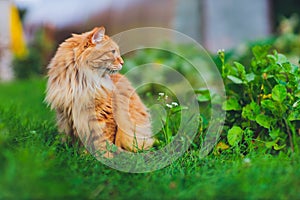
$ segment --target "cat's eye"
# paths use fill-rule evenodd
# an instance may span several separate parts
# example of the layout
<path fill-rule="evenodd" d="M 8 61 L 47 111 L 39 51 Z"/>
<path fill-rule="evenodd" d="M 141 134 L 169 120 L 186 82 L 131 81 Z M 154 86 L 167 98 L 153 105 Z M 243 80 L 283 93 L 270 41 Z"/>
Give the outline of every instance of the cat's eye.
<path fill-rule="evenodd" d="M 116 50 L 114 50 L 110 51 L 114 54 L 115 54 Z"/>

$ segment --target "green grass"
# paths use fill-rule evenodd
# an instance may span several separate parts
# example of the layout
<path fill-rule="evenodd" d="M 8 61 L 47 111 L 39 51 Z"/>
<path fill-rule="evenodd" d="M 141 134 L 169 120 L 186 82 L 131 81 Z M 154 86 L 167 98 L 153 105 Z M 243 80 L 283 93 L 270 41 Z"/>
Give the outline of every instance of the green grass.
<path fill-rule="evenodd" d="M 169 166 L 154 172 L 139 174 L 123 173 L 107 167 L 88 154 L 83 153 L 82 149 L 65 144 L 61 144 L 56 130 L 54 113 L 50 111 L 43 102 L 46 80 L 34 79 L 27 81 L 18 81 L 0 85 L 0 199 L 63 199 L 67 198 L 80 199 L 259 199 L 300 199 L 300 155 L 288 156 L 282 153 L 276 156 L 262 153 L 258 151 L 244 157 L 237 154 L 211 154 L 203 159 L 199 158 L 197 149 L 191 150 Z"/>

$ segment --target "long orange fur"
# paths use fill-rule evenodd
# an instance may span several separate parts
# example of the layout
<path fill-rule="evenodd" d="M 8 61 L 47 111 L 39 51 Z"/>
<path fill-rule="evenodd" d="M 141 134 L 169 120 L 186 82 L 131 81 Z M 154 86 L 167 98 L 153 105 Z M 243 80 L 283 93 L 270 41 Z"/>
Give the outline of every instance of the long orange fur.
<path fill-rule="evenodd" d="M 150 117 L 146 108 L 125 76 L 116 72 L 121 69 L 123 64 L 118 45 L 109 37 L 105 33 L 104 27 L 97 27 L 91 31 L 79 35 L 75 34 L 60 45 L 55 55 L 48 66 L 48 79 L 46 101 L 56 112 L 59 131 L 76 138 L 80 137 L 83 143 L 88 146 L 93 153 L 100 151 L 106 152 L 104 156 L 111 157 L 106 144 L 114 144 L 119 147 L 119 150 L 124 149 L 131 151 L 135 151 L 138 149 L 147 149 L 152 146 L 153 142 L 151 135 L 151 128 Z"/>

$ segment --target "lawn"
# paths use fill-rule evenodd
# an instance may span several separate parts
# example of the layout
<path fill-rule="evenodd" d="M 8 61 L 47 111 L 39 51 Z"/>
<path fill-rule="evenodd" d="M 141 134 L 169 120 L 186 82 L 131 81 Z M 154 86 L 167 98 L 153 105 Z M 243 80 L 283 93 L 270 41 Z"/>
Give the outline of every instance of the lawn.
<path fill-rule="evenodd" d="M 300 199 L 300 154 L 289 154 L 282 152 L 276 155 L 269 154 L 264 151 L 252 151 L 248 154 L 212 153 L 200 160 L 198 148 L 192 148 L 181 157 L 170 165 L 160 170 L 147 173 L 134 174 L 121 172 L 110 168 L 98 161 L 92 156 L 85 153 L 82 148 L 61 143 L 56 129 L 54 113 L 43 103 L 46 80 L 39 78 L 0 84 L 0 199 L 131 199 Z"/>

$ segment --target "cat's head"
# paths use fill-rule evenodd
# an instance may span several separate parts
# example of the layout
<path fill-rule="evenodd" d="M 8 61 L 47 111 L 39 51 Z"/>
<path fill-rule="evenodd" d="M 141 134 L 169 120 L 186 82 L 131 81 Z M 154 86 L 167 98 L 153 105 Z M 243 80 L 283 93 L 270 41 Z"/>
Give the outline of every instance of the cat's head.
<path fill-rule="evenodd" d="M 109 37 L 105 33 L 105 27 L 96 27 L 92 31 L 82 34 L 83 39 L 81 43 L 80 43 L 78 47 L 74 48 L 75 59 L 80 65 L 88 68 L 88 70 L 97 71 L 98 74 L 105 74 L 110 73 L 108 74 L 114 73 L 122 69 L 122 66 L 124 62 L 120 55 L 120 51 L 118 45 Z"/>

